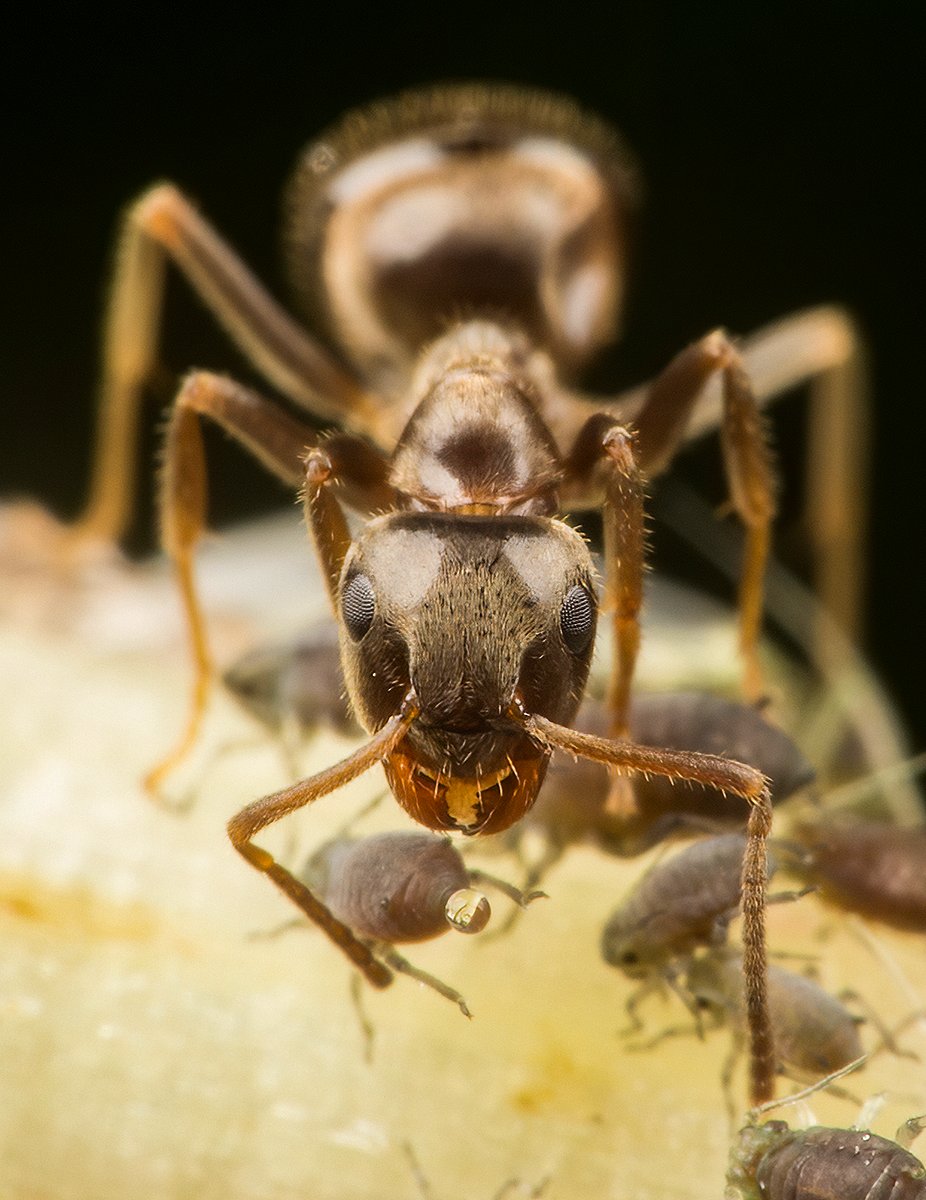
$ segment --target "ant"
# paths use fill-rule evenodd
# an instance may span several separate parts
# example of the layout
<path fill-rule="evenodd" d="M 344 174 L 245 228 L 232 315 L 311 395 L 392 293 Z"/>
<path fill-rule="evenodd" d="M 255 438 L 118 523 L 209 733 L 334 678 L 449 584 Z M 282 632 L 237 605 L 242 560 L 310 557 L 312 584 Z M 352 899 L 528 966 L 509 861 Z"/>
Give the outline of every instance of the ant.
<path fill-rule="evenodd" d="M 664 469 L 687 436 L 719 420 L 731 501 L 747 532 L 738 606 L 745 693 L 752 700 L 763 692 L 758 653 L 764 571 L 774 510 L 774 479 L 759 407 L 742 354 L 719 330 L 686 348 L 646 387 L 604 402 L 576 390 L 575 377 L 616 333 L 624 282 L 628 221 L 637 199 L 636 169 L 619 136 L 565 98 L 500 85 L 419 90 L 350 115 L 303 154 L 289 193 L 286 236 L 298 292 L 340 350 L 332 354 L 283 311 L 179 190 L 162 182 L 137 199 L 125 216 L 107 320 L 98 448 L 88 508 L 71 536 L 84 545 L 118 540 L 131 509 L 132 451 L 144 384 L 155 363 L 165 263 L 173 263 L 264 377 L 304 416 L 224 376 L 196 370 L 181 384 L 167 423 L 160 497 L 162 541 L 175 569 L 190 632 L 195 674 L 191 712 L 179 744 L 146 777 L 153 793 L 198 737 L 213 674 L 193 569 L 194 551 L 205 525 L 206 470 L 200 423 L 213 420 L 304 498 L 304 511 L 339 627 L 342 661 L 351 707 L 371 739 L 345 761 L 245 807 L 227 826 L 235 849 L 324 929 L 375 987 L 388 985 L 392 974 L 313 892 L 253 841 L 260 830 L 381 763 L 396 798 L 415 820 L 433 830 L 485 835 L 512 826 L 532 807 L 554 748 L 606 764 L 614 775 L 652 775 L 698 783 L 743 797 L 751 805 L 743 873 L 745 976 L 756 1101 L 771 1094 L 774 1059 L 765 1001 L 765 842 L 772 818 L 767 782 L 759 770 L 719 755 L 638 745 L 627 737 L 644 577 L 644 480 Z M 846 319 L 821 309 L 772 328 L 745 348 L 763 399 L 809 378 L 830 379 L 851 358 Z M 593 508 L 603 510 L 605 595 L 616 647 L 608 694 L 607 737 L 572 730 L 590 666 L 598 609 L 592 560 L 584 538 L 555 514 Z M 633 797 L 615 777 L 609 805 L 632 810 Z M 354 537 L 343 505 L 367 520 Z M 306 417 L 341 427 L 320 437 Z"/>

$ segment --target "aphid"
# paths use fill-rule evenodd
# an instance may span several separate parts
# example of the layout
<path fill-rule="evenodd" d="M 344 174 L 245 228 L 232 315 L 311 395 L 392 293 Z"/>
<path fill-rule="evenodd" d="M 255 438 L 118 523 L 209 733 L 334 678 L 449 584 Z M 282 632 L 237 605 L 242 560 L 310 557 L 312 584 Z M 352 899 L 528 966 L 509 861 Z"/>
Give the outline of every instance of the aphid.
<path fill-rule="evenodd" d="M 244 708 L 275 733 L 301 735 L 324 724 L 344 733 L 356 732 L 357 728 L 345 700 L 337 631 L 335 624 L 323 623 L 297 639 L 258 647 L 236 660 L 223 674 L 223 684 Z"/>
<path fill-rule="evenodd" d="M 807 856 L 798 869 L 821 888 L 823 896 L 844 907 L 904 929 L 926 932 L 926 829 L 852 820 L 803 819 L 791 835 L 806 848 Z"/>
<path fill-rule="evenodd" d="M 306 419 L 225 377 L 199 371 L 184 380 L 168 421 L 161 492 L 162 538 L 178 576 L 196 664 L 192 711 L 179 745 L 148 776 L 154 790 L 193 744 L 206 705 L 212 672 L 192 561 L 205 521 L 206 470 L 199 422 L 218 423 L 284 482 L 304 489 L 306 515 L 340 629 L 343 666 L 353 711 L 372 739 L 347 760 L 245 808 L 228 826 L 235 848 L 329 933 L 375 985 L 387 985 L 391 975 L 301 882 L 252 841 L 261 829 L 381 762 L 398 801 L 423 825 L 473 834 L 504 830 L 525 814 L 538 794 L 553 747 L 605 763 L 617 772 L 690 780 L 746 798 L 751 805 L 744 870 L 745 969 L 757 1099 L 771 1089 L 771 1052 L 764 1016 L 764 842 L 770 823 L 769 797 L 762 772 L 716 755 L 645 747 L 626 740 L 643 583 L 643 477 L 664 469 L 691 428 L 720 421 L 731 500 L 746 530 L 739 608 L 745 691 L 754 698 L 762 689 L 757 650 L 774 487 L 760 416 L 742 355 L 721 331 L 683 350 L 651 385 L 604 403 L 576 391 L 573 379 L 616 332 L 623 291 L 627 220 L 636 198 L 635 171 L 618 136 L 565 99 L 510 88 L 462 86 L 416 92 L 350 116 L 305 152 L 290 192 L 287 236 L 296 287 L 340 351 L 331 354 L 283 311 L 175 187 L 161 183 L 127 211 L 107 324 L 100 446 L 82 538 L 118 538 L 130 509 L 132 445 L 144 381 L 155 365 L 164 262 L 173 262 L 272 386 L 305 413 L 344 430 L 321 439 Z M 851 353 L 847 322 L 829 309 L 774 326 L 747 346 L 764 397 L 845 364 Z M 556 513 L 600 507 L 603 513 L 606 592 L 617 647 L 609 686 L 607 739 L 570 730 L 584 689 L 596 626 L 596 597 L 588 546 Z M 353 539 L 341 503 L 370 520 Z"/>
<path fill-rule="evenodd" d="M 597 763 L 555 756 L 544 787 L 525 824 L 542 830 L 546 846 L 544 856 L 530 872 L 528 886 L 535 886 L 571 843 L 592 841 L 611 854 L 637 854 L 677 830 L 742 826 L 741 800 L 707 785 L 686 781 L 672 781 L 656 775 L 634 781 L 635 813 L 613 813 L 608 805 L 609 776 Z M 781 729 L 769 723 L 755 707 L 705 693 L 669 693 L 635 696 L 631 707 L 630 733 L 642 743 L 721 754 L 755 765 L 769 780 L 772 803 L 777 805 L 811 782 L 815 772 L 794 742 Z M 576 726 L 587 733 L 603 734 L 608 727 L 607 706 L 587 698 L 578 715 Z"/>
<path fill-rule="evenodd" d="M 862 1057 L 863 1051 L 858 1032 L 858 1020 L 842 1003 L 811 980 L 772 964 L 768 969 L 768 1002 L 778 1068 L 799 1078 L 819 1079 Z M 732 1021 L 735 1042 L 741 1042 L 743 1033 L 742 989 L 743 985 L 742 961 L 739 955 L 721 951 L 706 954 L 693 960 L 687 973 L 685 987 L 701 1005 L 708 1007 L 720 1020 L 725 1016 Z"/>
<path fill-rule="evenodd" d="M 671 960 L 686 957 L 699 946 L 719 946 L 725 941 L 729 921 L 739 911 L 742 863 L 746 842 L 745 836 L 732 834 L 699 840 L 672 857 L 653 866 L 606 922 L 601 937 L 602 958 L 632 978 L 645 978 L 665 970 Z M 769 860 L 769 875 L 774 871 L 774 863 Z"/>
<path fill-rule="evenodd" d="M 731 1152 L 726 1194 L 730 1200 L 899 1200 L 924 1200 L 926 1196 L 926 1168 L 913 1154 L 894 1141 L 863 1130 L 817 1127 L 792 1131 L 784 1121 L 773 1121 L 743 1129 Z"/>
<path fill-rule="evenodd" d="M 311 857 L 299 877 L 324 901 L 331 913 L 367 944 L 376 957 L 393 969 L 412 976 L 457 1003 L 466 1016 L 471 1015 L 461 995 L 435 977 L 416 968 L 394 950 L 394 944 L 427 941 L 450 930 L 472 934 L 483 931 L 491 916 L 489 899 L 475 885 L 492 885 L 524 908 L 541 893 L 523 894 L 508 884 L 482 872 L 468 869 L 450 839 L 429 833 L 389 832 L 360 838 L 338 837 L 325 844 Z"/>

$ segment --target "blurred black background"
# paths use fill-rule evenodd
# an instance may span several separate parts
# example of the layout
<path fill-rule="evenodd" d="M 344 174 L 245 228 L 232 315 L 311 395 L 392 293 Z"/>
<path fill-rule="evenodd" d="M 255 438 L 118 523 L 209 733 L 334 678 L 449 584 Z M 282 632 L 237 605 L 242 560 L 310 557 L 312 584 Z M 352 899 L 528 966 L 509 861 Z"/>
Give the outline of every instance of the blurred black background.
<path fill-rule="evenodd" d="M 7 124 L 12 133 L 3 189 L 3 368 L 0 377 L 0 492 L 43 496 L 61 516 L 77 511 L 88 467 L 101 313 L 116 218 L 127 201 L 155 178 L 179 182 L 276 294 L 287 296 L 277 250 L 279 193 L 300 146 L 348 107 L 417 83 L 482 77 L 520 81 L 569 92 L 620 126 L 641 161 L 646 189 L 623 341 L 594 382 L 616 390 L 652 375 L 684 344 L 720 324 L 739 334 L 805 305 L 833 300 L 851 307 L 867 334 L 874 366 L 873 520 L 867 648 L 898 698 L 920 747 L 926 745 L 921 624 L 926 603 L 923 556 L 922 262 L 923 193 L 918 182 L 922 153 L 922 18 L 914 4 L 662 5 L 633 1 L 596 18 L 575 4 L 545 15 L 497 6 L 241 8 L 211 24 L 203 15 L 137 7 L 106 22 L 77 7 L 7 47 L 7 80 L 14 88 Z M 177 373 L 193 365 L 251 374 L 181 285 L 171 285 L 163 359 Z M 218 524 L 287 499 L 238 453 L 215 442 L 212 513 Z M 798 403 L 784 405 L 779 434 L 785 471 L 802 434 Z M 151 486 L 146 481 L 132 545 L 137 551 L 151 546 Z M 143 454 L 152 463 L 163 393 L 151 403 Z M 782 539 L 799 501 L 796 483 L 785 506 Z M 656 536 L 658 561 L 672 560 L 672 538 Z M 696 456 L 685 470 L 712 473 Z"/>

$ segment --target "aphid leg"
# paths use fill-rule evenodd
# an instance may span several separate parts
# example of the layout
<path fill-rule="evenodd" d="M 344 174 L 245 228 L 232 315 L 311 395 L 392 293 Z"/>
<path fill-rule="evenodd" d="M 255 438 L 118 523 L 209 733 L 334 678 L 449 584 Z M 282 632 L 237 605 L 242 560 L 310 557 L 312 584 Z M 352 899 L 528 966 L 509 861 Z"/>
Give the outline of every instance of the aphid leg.
<path fill-rule="evenodd" d="M 434 1194 L 410 1142 L 406 1141 L 401 1144 L 414 1179 L 422 1200 L 435 1200 Z"/>
<path fill-rule="evenodd" d="M 729 1050 L 724 1058 L 720 1075 L 720 1082 L 731 1135 L 736 1129 L 739 1109 L 736 1100 L 733 1084 L 734 1073 L 742 1052 L 742 1046 L 734 1036 Z"/>
<path fill-rule="evenodd" d="M 436 977 L 412 964 L 388 944 L 377 944 L 377 954 L 392 970 L 406 975 L 425 985 L 456 1004 L 465 1017 L 472 1018 L 472 1014 L 467 1005 L 464 998 L 459 992 Z"/>
<path fill-rule="evenodd" d="M 879 1042 L 867 1053 L 870 1059 L 885 1051 L 896 1057 L 920 1061 L 920 1056 L 913 1051 L 902 1049 L 896 1038 L 912 1025 L 921 1020 L 924 1014 L 922 1009 L 907 1015 L 892 1028 L 888 1027 L 874 1008 L 855 989 L 847 988 L 839 992 L 838 1000 L 846 1002 L 851 1002 L 858 1006 L 863 1015 L 852 1018 L 858 1024 L 869 1022 L 879 1035 Z"/>
<path fill-rule="evenodd" d="M 186 378 L 174 402 L 167 427 L 160 494 L 161 536 L 163 545 L 175 568 L 188 627 L 194 666 L 194 684 L 191 709 L 183 735 L 174 749 L 147 774 L 144 786 L 156 795 L 163 781 L 194 745 L 205 710 L 212 676 L 204 619 L 193 577 L 194 550 L 206 524 L 207 476 L 200 420 L 208 416 L 256 455 L 274 474 L 293 487 L 301 480 L 300 460 L 306 444 L 314 439 L 314 432 L 268 400 L 229 379 L 199 371 Z"/>
<path fill-rule="evenodd" d="M 274 859 L 272 855 L 253 843 L 252 839 L 261 829 L 346 784 L 386 757 L 405 735 L 418 710 L 408 700 L 400 713 L 393 717 L 362 747 L 347 758 L 309 778 L 256 801 L 242 809 L 228 824 L 228 834 L 237 851 L 256 869 L 264 873 L 338 946 L 375 987 L 386 987 L 393 977 L 389 970 L 373 956 L 366 944 L 359 939 L 298 879 Z"/>
<path fill-rule="evenodd" d="M 689 780 L 744 797 L 750 806 L 742 875 L 744 1003 L 749 1031 L 751 1093 L 754 1104 L 771 1097 L 774 1083 L 774 1053 L 772 1029 L 768 1011 L 767 962 L 765 931 L 765 897 L 767 885 L 767 841 L 773 820 L 768 780 L 754 768 L 720 756 L 642 746 L 628 741 L 612 741 L 561 726 L 539 715 L 522 713 L 519 718 L 527 731 L 545 745 L 610 765 L 628 773 L 660 775 L 672 779 Z"/>
<path fill-rule="evenodd" d="M 227 332 L 275 387 L 316 417 L 351 423 L 367 410 L 368 399 L 357 383 L 284 311 L 174 185 L 160 183 L 142 195 L 127 211 L 118 242 L 114 276 L 104 328 L 103 367 L 96 446 L 89 499 L 74 532 L 81 538 L 116 541 L 122 536 L 131 514 L 135 479 L 134 453 L 143 389 L 156 364 L 166 260 L 174 263 Z"/>
<path fill-rule="evenodd" d="M 539 858 L 527 865 L 521 856 L 521 864 L 527 866 L 519 891 L 522 896 L 533 898 L 548 895 L 541 890 L 537 890 L 537 886 L 564 855 L 567 844 L 549 840 L 545 846 Z M 518 921 L 525 906 L 519 905 L 511 909 L 503 920 L 483 935 L 483 941 L 492 941 L 509 934 Z M 520 858 L 520 846 L 518 852 Z"/>
<path fill-rule="evenodd" d="M 520 909 L 525 909 L 535 900 L 541 898 L 548 898 L 547 894 L 541 890 L 523 890 L 491 874 L 480 869 L 472 869 L 468 871 L 472 885 L 491 886 L 510 899 Z"/>
<path fill-rule="evenodd" d="M 375 1029 L 366 1011 L 364 1003 L 364 995 L 360 974 L 353 970 L 350 977 L 350 995 L 362 1036 L 364 1052 L 364 1062 L 372 1063 L 375 1037 Z"/>
<path fill-rule="evenodd" d="M 625 1011 L 629 1020 L 628 1024 L 618 1030 L 618 1036 L 623 1038 L 637 1035 L 643 1032 L 645 1025 L 638 1012 L 640 1006 L 652 993 L 662 993 L 663 985 L 666 981 L 663 976 L 657 975 L 643 981 L 631 994 L 625 1003 Z"/>
<path fill-rule="evenodd" d="M 926 1128 L 926 1114 L 910 1118 L 902 1124 L 897 1131 L 895 1139 L 902 1148 L 909 1150 L 915 1141 Z"/>

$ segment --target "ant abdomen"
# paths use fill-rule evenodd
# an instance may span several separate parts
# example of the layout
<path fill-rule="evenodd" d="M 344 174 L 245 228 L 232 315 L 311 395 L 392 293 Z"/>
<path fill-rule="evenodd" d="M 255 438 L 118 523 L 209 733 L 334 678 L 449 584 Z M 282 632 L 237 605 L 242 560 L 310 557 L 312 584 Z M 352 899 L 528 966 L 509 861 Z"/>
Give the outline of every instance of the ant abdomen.
<path fill-rule="evenodd" d="M 332 913 L 358 934 L 386 944 L 428 940 L 452 928 L 472 934 L 483 930 L 492 912 L 487 897 L 471 887 L 470 875 L 459 853 L 447 839 L 427 833 L 387 832 L 359 839 L 341 838 L 328 843 L 309 862 L 305 875 L 319 891 Z"/>
<path fill-rule="evenodd" d="M 443 332 L 451 321 L 481 313 L 522 329 L 535 345 L 549 349 L 562 369 L 573 371 L 614 337 L 624 282 L 627 214 L 635 206 L 637 187 L 630 156 L 615 133 L 566 98 L 499 85 L 463 86 L 419 90 L 352 114 L 306 150 L 289 193 L 287 244 L 294 281 L 310 309 L 322 316 L 365 377 L 382 387 L 392 377 L 404 378 L 420 347 Z"/>

